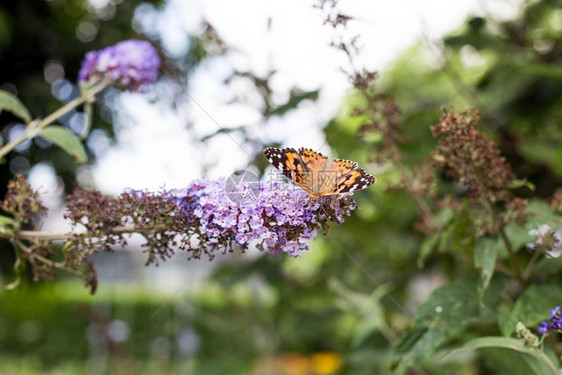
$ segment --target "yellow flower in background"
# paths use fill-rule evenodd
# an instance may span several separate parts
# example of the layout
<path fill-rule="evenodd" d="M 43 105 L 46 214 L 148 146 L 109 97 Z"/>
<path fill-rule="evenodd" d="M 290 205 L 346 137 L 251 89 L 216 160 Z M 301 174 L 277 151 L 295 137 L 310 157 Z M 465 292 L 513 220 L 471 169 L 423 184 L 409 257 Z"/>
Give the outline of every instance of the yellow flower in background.
<path fill-rule="evenodd" d="M 341 367 L 343 361 L 342 357 L 339 353 L 335 352 L 319 352 L 312 355 L 310 360 L 313 374 L 324 375 L 328 375 L 333 374 L 338 371 Z"/>
<path fill-rule="evenodd" d="M 261 358 L 256 367 L 255 375 L 331 375 L 336 373 L 341 367 L 343 360 L 340 354 L 335 352 L 317 352 L 308 357 L 293 353 L 286 353 L 275 356 Z"/>

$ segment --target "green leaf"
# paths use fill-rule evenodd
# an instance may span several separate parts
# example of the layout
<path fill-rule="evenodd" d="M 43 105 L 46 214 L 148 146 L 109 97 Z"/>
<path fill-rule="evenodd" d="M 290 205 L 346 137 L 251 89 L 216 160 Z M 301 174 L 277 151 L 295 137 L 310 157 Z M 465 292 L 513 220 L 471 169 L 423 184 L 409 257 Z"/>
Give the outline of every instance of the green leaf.
<path fill-rule="evenodd" d="M 418 267 L 422 269 L 427 258 L 434 250 L 445 251 L 447 250 L 447 246 L 454 236 L 454 232 L 460 227 L 455 225 L 456 216 L 454 211 L 447 207 L 437 212 L 437 220 L 445 230 L 444 233 L 436 233 L 424 239 L 421 246 L 417 262 Z"/>
<path fill-rule="evenodd" d="M 445 229 L 441 237 L 439 245 L 439 251 L 446 252 L 463 252 L 472 253 L 476 240 L 475 232 L 473 228 L 473 223 L 470 214 L 467 210 L 462 210 L 455 214 L 449 225 Z"/>
<path fill-rule="evenodd" d="M 418 268 L 423 269 L 425 261 L 429 255 L 430 255 L 437 245 L 439 241 L 440 237 L 438 234 L 433 234 L 430 236 L 425 238 L 422 243 L 418 258 L 417 263 Z"/>
<path fill-rule="evenodd" d="M 524 345 L 520 340 L 513 338 L 492 336 L 473 339 L 466 343 L 460 348 L 451 351 L 445 354 L 442 358 L 452 354 L 467 350 L 473 350 L 489 348 L 501 348 L 522 353 L 524 354 L 523 358 L 534 374 L 553 374 L 552 369 L 556 368 L 547 356 L 543 354 L 540 350 L 526 347 Z"/>
<path fill-rule="evenodd" d="M 72 246 L 74 242 L 72 241 L 69 241 L 65 242 L 65 243 L 62 248 L 62 252 L 64 253 Z"/>
<path fill-rule="evenodd" d="M 287 102 L 281 105 L 271 108 L 266 109 L 265 114 L 267 117 L 271 116 L 276 115 L 280 116 L 293 109 L 297 108 L 300 103 L 305 100 L 309 100 L 316 101 L 318 98 L 319 92 L 318 90 L 310 91 L 303 91 L 297 90 L 293 88 L 290 92 L 290 96 Z"/>
<path fill-rule="evenodd" d="M 562 69 L 559 67 L 554 65 L 550 65 L 539 63 L 527 63 L 519 65 L 519 67 L 523 72 L 554 79 L 562 80 Z"/>
<path fill-rule="evenodd" d="M 525 187 L 532 191 L 534 191 L 536 186 L 529 181 L 525 179 L 516 179 L 507 184 L 506 188 L 511 189 L 517 189 L 523 187 Z"/>
<path fill-rule="evenodd" d="M 6 237 L 13 237 L 14 235 L 15 234 L 13 230 L 5 227 L 0 227 L 0 234 L 1 234 Z"/>
<path fill-rule="evenodd" d="M 15 223 L 15 221 L 12 217 L 0 215 L 0 227 L 13 227 Z"/>
<path fill-rule="evenodd" d="M 4 90 L 0 90 L 0 114 L 2 110 L 6 110 L 10 112 L 19 118 L 23 120 L 26 124 L 31 122 L 32 118 L 28 110 L 18 98 L 12 94 Z"/>
<path fill-rule="evenodd" d="M 405 373 L 408 368 L 420 362 L 428 356 L 432 355 L 437 347 L 444 343 L 447 337 L 446 332 L 438 330 L 423 328 L 425 329 L 414 329 L 405 335 L 394 349 L 391 360 L 393 369 L 390 375 L 400 375 Z"/>
<path fill-rule="evenodd" d="M 502 333 L 506 336 L 510 336 L 515 329 L 516 324 L 520 321 L 527 327 L 536 327 L 540 322 L 549 318 L 551 309 L 555 306 L 559 305 L 562 298 L 562 287 L 555 285 L 533 285 L 526 289 L 517 300 L 508 318 L 501 322 L 500 321 Z"/>
<path fill-rule="evenodd" d="M 221 128 L 201 138 L 201 141 L 204 142 L 209 140 L 218 135 L 223 134 L 228 134 L 233 133 L 240 132 L 245 135 L 246 133 L 246 127 L 244 126 L 238 126 L 240 127 L 225 128 Z"/>
<path fill-rule="evenodd" d="M 562 216 L 561 216 L 554 212 L 547 202 L 543 200 L 534 200 L 528 205 L 527 210 L 534 214 L 528 218 L 526 222 L 525 229 L 536 229 L 539 225 L 543 224 L 547 224 L 554 228 L 562 228 Z"/>
<path fill-rule="evenodd" d="M 348 288 L 336 279 L 331 279 L 329 285 L 338 295 L 339 299 L 338 304 L 342 310 L 351 312 L 360 316 L 360 322 L 355 329 L 353 337 L 353 344 L 358 345 L 366 339 L 371 334 L 387 327 L 384 314 L 384 310 L 380 302 L 381 298 L 389 293 L 390 288 L 386 285 L 379 285 L 370 295 L 359 293 Z"/>
<path fill-rule="evenodd" d="M 16 288 L 21 282 L 21 276 L 19 275 L 17 275 L 15 280 L 5 286 L 5 290 L 12 290 Z"/>
<path fill-rule="evenodd" d="M 12 290 L 16 288 L 21 282 L 21 276 L 23 273 L 25 269 L 25 264 L 22 260 L 19 251 L 16 251 L 16 259 L 13 267 L 16 278 L 15 280 L 5 286 L 6 291 L 7 290 Z"/>
<path fill-rule="evenodd" d="M 61 126 L 52 125 L 44 128 L 40 133 L 42 137 L 50 141 L 58 146 L 75 158 L 78 163 L 82 163 L 87 161 L 87 156 L 82 144 L 78 138 L 68 129 Z"/>
<path fill-rule="evenodd" d="M 433 355 L 438 348 L 449 339 L 457 336 L 462 333 L 468 324 L 481 319 L 488 319 L 496 310 L 503 284 L 500 280 L 492 280 L 488 289 L 480 302 L 477 291 L 477 278 L 472 277 L 459 279 L 434 291 L 419 307 L 413 321 L 413 330 L 402 339 L 393 351 L 393 375 L 403 374 L 410 367 L 419 363 L 426 358 Z"/>
<path fill-rule="evenodd" d="M 555 258 L 547 256 L 544 256 L 535 266 L 533 269 L 533 274 L 542 275 L 546 277 L 556 274 L 562 271 L 562 257 Z"/>
<path fill-rule="evenodd" d="M 497 347 L 509 349 L 518 351 L 524 353 L 529 353 L 531 350 L 523 345 L 523 343 L 519 340 L 514 338 L 497 336 L 490 336 L 486 337 L 482 337 L 471 340 L 467 342 L 461 347 L 450 351 L 443 355 L 441 358 L 443 358 L 454 353 L 465 350 L 473 350 L 482 348 Z"/>
<path fill-rule="evenodd" d="M 504 331 L 503 330 L 503 323 L 508 321 L 509 318 L 512 311 L 512 306 L 505 303 L 503 303 L 498 306 L 497 317 L 498 327 L 503 334 L 505 335 Z"/>
<path fill-rule="evenodd" d="M 13 229 L 15 224 L 15 220 L 11 217 L 5 216 L 0 215 L 0 234 L 10 237 L 14 235 Z"/>
<path fill-rule="evenodd" d="M 481 275 L 478 284 L 478 289 L 479 299 L 482 300 L 485 291 L 488 287 L 494 273 L 497 257 L 502 247 L 501 243 L 494 239 L 488 238 L 481 238 L 477 243 L 474 252 L 474 265 L 481 270 Z"/>
<path fill-rule="evenodd" d="M 459 279 L 434 291 L 418 308 L 413 323 L 415 327 L 429 327 L 446 330 L 453 335 L 463 330 L 463 325 L 474 319 L 494 312 L 501 290 L 501 284 L 499 281 L 491 284 L 481 303 L 478 298 L 476 284 L 477 286 L 477 279 L 473 277 L 469 277 Z"/>
<path fill-rule="evenodd" d="M 536 238 L 530 235 L 529 234 L 530 229 L 533 229 L 531 225 L 527 225 L 522 227 L 514 223 L 509 223 L 505 228 L 505 232 L 511 243 L 514 250 L 517 251 L 526 245 L 526 243 L 531 242 Z M 503 255 L 507 255 L 507 251 L 502 241 L 502 249 Z"/>

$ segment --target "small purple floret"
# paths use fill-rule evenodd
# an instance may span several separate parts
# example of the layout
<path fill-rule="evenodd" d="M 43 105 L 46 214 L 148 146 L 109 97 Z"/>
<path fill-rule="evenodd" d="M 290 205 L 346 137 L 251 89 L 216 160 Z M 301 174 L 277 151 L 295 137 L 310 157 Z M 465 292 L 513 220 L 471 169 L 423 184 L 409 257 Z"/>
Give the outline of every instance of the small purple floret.
<path fill-rule="evenodd" d="M 127 40 L 101 50 L 88 52 L 82 63 L 78 78 L 79 82 L 101 81 L 103 79 L 109 79 L 119 86 L 134 92 L 141 86 L 154 83 L 157 77 L 158 71 L 161 61 L 156 50 L 151 43 L 141 40 Z"/>

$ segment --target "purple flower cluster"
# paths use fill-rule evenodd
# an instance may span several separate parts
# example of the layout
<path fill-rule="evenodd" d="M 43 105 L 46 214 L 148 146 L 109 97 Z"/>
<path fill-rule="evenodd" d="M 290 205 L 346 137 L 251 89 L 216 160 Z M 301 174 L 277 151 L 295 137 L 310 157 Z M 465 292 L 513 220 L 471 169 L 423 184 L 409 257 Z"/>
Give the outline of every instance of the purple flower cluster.
<path fill-rule="evenodd" d="M 161 62 L 156 49 L 149 42 L 141 40 L 127 40 L 101 50 L 88 52 L 82 63 L 78 78 L 80 82 L 95 82 L 107 79 L 124 88 L 133 91 L 137 90 L 142 85 L 155 83 L 157 76 L 159 67 Z"/>
<path fill-rule="evenodd" d="M 298 257 L 300 251 L 307 250 L 309 240 L 315 237 L 319 228 L 325 229 L 328 222 L 342 223 L 345 215 L 349 215 L 351 210 L 356 208 L 353 198 L 348 195 L 343 195 L 314 200 L 304 191 L 289 184 L 277 183 L 260 185 L 259 195 L 253 199 L 230 200 L 225 188 L 225 179 L 214 181 L 196 181 L 186 188 L 164 193 L 166 197 L 174 202 L 180 210 L 178 214 L 189 218 L 190 227 L 185 229 L 190 241 L 195 240 L 191 234 L 196 234 L 196 247 L 204 247 L 209 254 L 219 249 L 232 251 L 235 245 L 245 251 L 253 243 L 259 250 L 266 250 L 271 253 L 286 253 L 293 257 Z M 243 194 L 254 194 L 251 186 L 242 184 L 238 187 Z"/>
<path fill-rule="evenodd" d="M 562 307 L 558 306 L 551 310 L 551 316 L 550 320 L 551 322 L 550 324 L 545 321 L 539 326 L 538 331 L 543 335 L 549 332 L 562 332 Z"/>

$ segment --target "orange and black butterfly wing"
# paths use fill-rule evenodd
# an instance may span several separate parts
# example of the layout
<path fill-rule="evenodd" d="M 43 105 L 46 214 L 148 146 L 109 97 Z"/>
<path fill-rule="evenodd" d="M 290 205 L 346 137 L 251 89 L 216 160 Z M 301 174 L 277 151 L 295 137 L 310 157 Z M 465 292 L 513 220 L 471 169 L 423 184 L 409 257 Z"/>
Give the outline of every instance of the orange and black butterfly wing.
<path fill-rule="evenodd" d="M 298 151 L 301 160 L 305 168 L 304 181 L 304 185 L 310 189 L 310 192 L 316 194 L 322 191 L 326 180 L 330 177 L 326 172 L 327 160 L 328 158 L 320 153 L 307 148 L 300 147 Z"/>
<path fill-rule="evenodd" d="M 357 163 L 349 160 L 339 159 L 333 159 L 330 164 L 329 163 L 328 169 L 337 175 L 337 177 L 340 177 L 350 172 L 358 167 Z"/>
<path fill-rule="evenodd" d="M 310 192 L 309 188 L 306 184 L 305 177 L 307 173 L 307 169 L 296 150 L 292 148 L 279 148 L 269 147 L 264 150 L 264 153 L 269 162 L 286 176 L 305 190 Z"/>
<path fill-rule="evenodd" d="M 346 193 L 367 188 L 376 182 L 376 177 L 373 176 L 364 171 L 362 168 L 355 168 L 347 173 L 339 177 L 335 185 L 332 190 L 332 194 Z"/>
<path fill-rule="evenodd" d="M 269 162 L 286 176 L 307 192 L 317 196 L 332 195 L 343 193 L 351 192 L 369 187 L 376 182 L 376 178 L 357 166 L 357 163 L 347 160 L 335 159 L 328 165 L 326 156 L 312 150 L 301 147 L 298 151 L 293 148 L 279 148 L 269 147 L 264 150 L 264 153 Z"/>
<path fill-rule="evenodd" d="M 307 148 L 300 147 L 298 151 L 300 158 L 307 170 L 312 171 L 324 171 L 326 167 L 328 158 L 320 153 Z"/>

